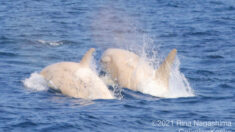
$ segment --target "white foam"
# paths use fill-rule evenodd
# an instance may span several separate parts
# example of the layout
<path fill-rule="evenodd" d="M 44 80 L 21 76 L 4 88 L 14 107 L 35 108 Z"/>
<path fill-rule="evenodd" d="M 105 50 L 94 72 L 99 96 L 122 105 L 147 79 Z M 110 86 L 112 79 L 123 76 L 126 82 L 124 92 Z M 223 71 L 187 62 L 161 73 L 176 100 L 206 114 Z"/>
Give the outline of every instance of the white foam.
<path fill-rule="evenodd" d="M 29 78 L 25 78 L 27 79 L 23 80 L 23 83 L 25 87 L 34 91 L 41 91 L 48 90 L 48 87 L 47 82 L 39 73 L 35 72 L 31 74 Z"/>
<path fill-rule="evenodd" d="M 39 43 L 53 46 L 58 46 L 63 44 L 63 42 L 59 41 L 49 41 L 41 40 L 37 40 L 38 43 L 39 41 Z"/>

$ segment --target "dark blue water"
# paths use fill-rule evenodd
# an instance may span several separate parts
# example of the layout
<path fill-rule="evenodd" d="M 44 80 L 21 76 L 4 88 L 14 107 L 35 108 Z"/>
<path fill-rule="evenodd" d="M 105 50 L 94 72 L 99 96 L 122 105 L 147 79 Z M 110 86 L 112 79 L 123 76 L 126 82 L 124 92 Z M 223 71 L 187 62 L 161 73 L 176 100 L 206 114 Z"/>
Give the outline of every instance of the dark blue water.
<path fill-rule="evenodd" d="M 173 1 L 167 0 L 132 0 L 128 1 L 124 0 L 113 1 L 105 0 L 89 1 L 73 0 L 68 1 L 62 0 L 23 0 L 19 1 L 1 0 L 0 5 L 0 131 L 22 131 L 26 132 L 39 131 L 117 131 L 163 131 L 200 132 L 208 130 L 219 131 L 235 131 L 235 76 L 235 0 L 177 0 Z M 132 48 L 143 44 L 145 38 L 148 38 L 147 42 L 150 47 L 156 47 L 160 55 L 165 56 L 167 52 L 174 48 L 178 49 L 178 55 L 181 64 L 180 69 L 188 80 L 195 93 L 195 97 L 187 97 L 163 99 L 154 97 L 125 89 L 121 93 L 124 98 L 111 100 L 95 100 L 91 101 L 71 98 L 50 90 L 38 91 L 33 91 L 24 87 L 22 81 L 29 77 L 31 73 L 38 72 L 47 65 L 62 61 L 79 61 L 85 52 L 93 46 L 97 49 L 95 56 L 98 63 L 102 53 L 107 47 Z M 200 124 L 194 124 L 197 120 Z M 215 124 L 207 125 L 212 122 Z"/>

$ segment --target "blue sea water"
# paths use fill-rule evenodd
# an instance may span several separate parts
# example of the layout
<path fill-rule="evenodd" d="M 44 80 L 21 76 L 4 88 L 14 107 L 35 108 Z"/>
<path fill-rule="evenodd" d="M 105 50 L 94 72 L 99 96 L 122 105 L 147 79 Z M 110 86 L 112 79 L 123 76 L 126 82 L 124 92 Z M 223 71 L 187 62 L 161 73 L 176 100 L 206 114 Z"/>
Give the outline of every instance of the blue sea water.
<path fill-rule="evenodd" d="M 0 132 L 17 131 L 31 132 L 36 131 L 102 131 L 169 131 L 194 132 L 215 131 L 220 132 L 235 131 L 235 76 L 235 0 L 128 0 L 89 0 L 85 1 L 79 0 L 22 0 L 18 1 L 0 0 Z M 53 63 L 63 61 L 79 61 L 85 52 L 92 47 L 96 47 L 96 53 L 94 57 L 96 61 L 96 69 L 100 68 L 99 60 L 103 51 L 107 48 L 114 47 L 128 49 L 138 52 L 141 47 L 146 48 L 145 52 L 150 53 L 154 51 L 162 58 L 173 48 L 177 48 L 180 62 L 180 71 L 187 79 L 196 96 L 189 97 L 169 98 L 159 98 L 126 89 L 121 90 L 121 98 L 110 100 L 88 100 L 71 98 L 51 90 L 33 90 L 25 87 L 23 81 L 33 73 L 38 72 L 46 66 Z"/>

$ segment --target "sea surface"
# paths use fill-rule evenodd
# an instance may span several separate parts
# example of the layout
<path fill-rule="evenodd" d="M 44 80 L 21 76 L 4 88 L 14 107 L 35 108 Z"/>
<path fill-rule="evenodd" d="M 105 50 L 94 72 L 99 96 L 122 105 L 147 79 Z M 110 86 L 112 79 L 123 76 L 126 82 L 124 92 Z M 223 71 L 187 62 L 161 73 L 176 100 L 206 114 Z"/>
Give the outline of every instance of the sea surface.
<path fill-rule="evenodd" d="M 235 0 L 121 0 L 21 0 L 17 1 L 7 0 L 0 0 L 0 132 L 59 132 L 96 131 L 100 132 L 109 131 L 128 131 L 133 132 L 137 131 L 196 132 L 235 132 Z M 110 90 L 114 91 L 117 99 L 109 100 L 90 100 L 71 98 L 60 93 L 44 87 L 38 73 L 47 65 L 63 61 L 71 61 L 78 62 L 87 50 L 92 47 L 96 48 L 93 66 L 97 74 L 103 74 L 99 61 L 103 52 L 108 48 L 120 48 L 129 50 L 150 60 L 156 69 L 170 50 L 176 48 L 178 52 L 175 68 L 176 72 L 172 72 L 170 84 L 176 97 L 160 98 L 127 89 L 119 89 L 109 86 Z"/>

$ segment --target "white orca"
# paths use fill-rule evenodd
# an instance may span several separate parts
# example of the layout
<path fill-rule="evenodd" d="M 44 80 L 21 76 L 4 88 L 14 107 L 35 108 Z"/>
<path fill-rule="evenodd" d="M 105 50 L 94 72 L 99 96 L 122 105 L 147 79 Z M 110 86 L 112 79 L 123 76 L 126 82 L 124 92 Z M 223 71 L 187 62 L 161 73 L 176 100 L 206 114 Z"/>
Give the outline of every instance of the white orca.
<path fill-rule="evenodd" d="M 92 99 L 113 99 L 114 97 L 105 84 L 90 67 L 90 65 L 92 58 L 92 53 L 96 50 L 92 47 L 84 56 L 80 62 L 81 63 L 71 62 L 62 62 L 50 65 L 43 69 L 40 73 L 47 81 L 49 86 L 54 89 L 59 90 L 65 95 L 77 98 Z"/>
<path fill-rule="evenodd" d="M 146 62 L 142 61 L 140 57 L 134 53 L 126 50 L 120 49 L 107 49 L 103 54 L 101 60 L 101 62 L 106 72 L 110 74 L 112 79 L 113 80 L 117 82 L 121 87 L 128 88 L 132 90 L 139 91 L 143 93 L 148 94 L 159 97 L 164 97 L 167 92 L 168 92 L 169 88 L 169 81 L 172 64 L 173 64 L 177 51 L 178 50 L 174 49 L 169 53 L 167 57 L 157 70 L 155 70 Z"/>

